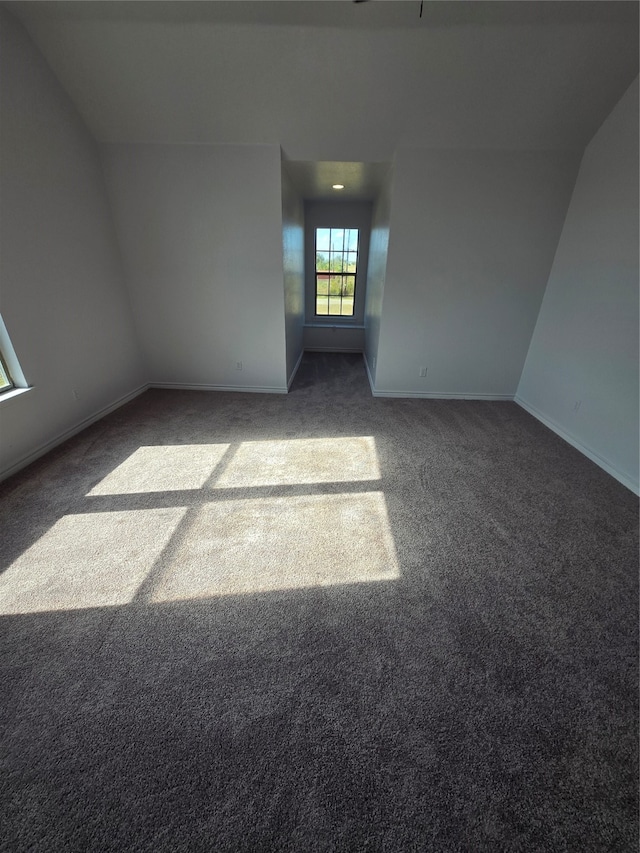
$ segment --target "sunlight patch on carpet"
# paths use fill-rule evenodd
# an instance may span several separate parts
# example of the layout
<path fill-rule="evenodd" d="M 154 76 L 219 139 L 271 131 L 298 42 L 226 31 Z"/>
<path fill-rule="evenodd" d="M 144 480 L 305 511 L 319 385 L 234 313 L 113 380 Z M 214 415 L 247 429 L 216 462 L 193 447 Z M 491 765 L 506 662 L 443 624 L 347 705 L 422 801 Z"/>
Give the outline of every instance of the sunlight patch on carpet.
<path fill-rule="evenodd" d="M 216 481 L 213 487 L 222 488 L 272 486 L 340 482 L 361 482 L 381 479 L 374 438 L 366 436 L 350 437 L 242 442 L 228 465 Z"/>
<path fill-rule="evenodd" d="M 159 602 L 350 583 L 393 580 L 399 578 L 399 568 L 387 514 L 386 503 L 382 491 L 344 495 L 316 495 L 291 498 L 279 497 L 207 504 L 200 509 L 186 537 L 173 556 L 172 565 L 158 582 L 151 596 L 153 602 Z"/>
<path fill-rule="evenodd" d="M 229 448 L 229 444 L 198 444 L 190 445 L 144 446 L 139 448 L 92 489 L 88 494 L 89 496 L 145 493 L 190 490 L 201 488 L 209 478 Z"/>
<path fill-rule="evenodd" d="M 397 579 L 399 569 L 383 491 L 374 489 L 382 482 L 374 438 L 369 436 L 253 441 L 237 443 L 141 446 L 92 488 L 85 497 L 108 497 L 110 511 L 75 512 L 61 518 L 9 566 L 0 579 L 0 614 L 123 605 L 136 600 L 156 603 L 228 595 Z M 293 495 L 272 494 L 279 487 L 319 485 L 311 494 Z M 144 495 L 145 507 L 128 507 L 125 496 Z M 169 492 L 181 506 L 168 508 L 157 504 Z M 335 494 L 335 484 L 350 484 L 349 492 Z M 333 484 L 332 494 L 316 493 L 323 484 Z M 267 495 L 247 496 L 246 491 L 258 488 Z M 218 488 L 228 491 L 223 501 Z"/>
<path fill-rule="evenodd" d="M 13 614 L 129 604 L 154 562 L 158 559 L 184 515 L 187 508 L 175 508 L 69 515 L 62 518 L 43 536 L 10 565 L 0 577 L 0 614 Z"/>

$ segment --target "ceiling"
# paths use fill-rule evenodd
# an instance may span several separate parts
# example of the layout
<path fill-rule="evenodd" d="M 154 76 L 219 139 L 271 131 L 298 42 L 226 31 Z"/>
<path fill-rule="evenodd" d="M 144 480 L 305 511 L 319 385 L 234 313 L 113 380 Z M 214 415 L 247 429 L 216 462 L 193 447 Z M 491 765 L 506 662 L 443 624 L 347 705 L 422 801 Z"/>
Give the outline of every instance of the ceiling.
<path fill-rule="evenodd" d="M 338 200 L 342 201 L 361 200 L 373 200 L 378 197 L 388 177 L 391 163 L 382 163 L 307 161 L 284 161 L 283 165 L 294 186 L 302 198 L 310 200 Z M 334 184 L 343 185 L 343 189 L 334 189 Z"/>
<path fill-rule="evenodd" d="M 289 162 L 389 163 L 398 145 L 438 148 L 582 149 L 638 73 L 638 4 L 634 2 L 433 2 L 425 0 L 421 19 L 419 0 L 376 0 L 356 4 L 346 0 L 294 0 L 290 2 L 191 2 L 187 0 L 99 2 L 16 2 L 5 4 L 26 26 L 98 141 L 107 143 L 280 144 Z M 314 181 L 320 170 L 306 166 L 304 180 Z"/>
<path fill-rule="evenodd" d="M 365 3 L 352 0 L 154 0 L 47 0 L 12 0 L 5 5 L 16 7 L 27 5 L 37 11 L 37 17 L 53 20 L 162 21 L 169 23 L 259 24 L 266 25 L 383 29 L 412 28 L 419 26 L 437 26 L 515 24 L 551 24 L 583 22 L 597 23 L 628 20 L 630 2 L 559 0 L 551 2 L 530 2 L 523 0 L 428 0 L 421 4 L 420 0 L 371 0 Z"/>

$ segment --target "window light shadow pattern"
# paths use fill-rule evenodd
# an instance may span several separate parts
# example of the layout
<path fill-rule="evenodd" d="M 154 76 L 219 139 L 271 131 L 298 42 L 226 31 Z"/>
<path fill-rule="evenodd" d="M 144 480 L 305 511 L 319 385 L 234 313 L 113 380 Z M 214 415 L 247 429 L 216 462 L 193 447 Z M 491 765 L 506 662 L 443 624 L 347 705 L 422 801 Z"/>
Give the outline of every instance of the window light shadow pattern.
<path fill-rule="evenodd" d="M 88 495 L 108 495 L 187 490 L 200 488 L 205 484 L 228 449 L 228 444 L 145 446 L 139 448 L 126 460 L 92 489 Z"/>
<path fill-rule="evenodd" d="M 164 508 L 146 510 L 66 515 L 16 560 L 0 577 L 0 614 L 10 614 L 121 605 L 131 601 L 150 568 L 166 546 L 185 513 L 186 508 Z"/>
<path fill-rule="evenodd" d="M 172 600 L 360 582 L 390 580 L 398 578 L 398 569 L 383 493 L 376 492 L 344 495 L 325 495 L 266 498 L 209 503 L 201 508 L 174 556 L 171 567 L 158 582 L 150 599 L 155 603 Z"/>
<path fill-rule="evenodd" d="M 80 500 L 0 576 L 0 614 L 121 605 L 135 601 L 156 603 L 244 593 L 397 579 L 399 571 L 380 475 L 374 438 L 367 436 L 139 447 Z"/>
<path fill-rule="evenodd" d="M 216 488 L 290 485 L 334 482 L 335 483 L 373 481 L 381 478 L 373 436 L 336 439 L 316 439 L 244 442 L 238 448 L 231 462 L 215 483 Z"/>

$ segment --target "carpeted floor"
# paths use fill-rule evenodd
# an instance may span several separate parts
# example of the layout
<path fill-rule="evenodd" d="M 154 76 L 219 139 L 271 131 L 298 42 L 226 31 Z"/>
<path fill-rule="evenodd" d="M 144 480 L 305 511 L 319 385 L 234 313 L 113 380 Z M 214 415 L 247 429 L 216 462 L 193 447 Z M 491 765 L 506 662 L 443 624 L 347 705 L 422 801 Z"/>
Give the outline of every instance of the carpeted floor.
<path fill-rule="evenodd" d="M 1 680 L 0 849 L 11 853 L 63 851 L 390 851 L 636 851 L 638 846 L 638 501 L 631 493 L 512 403 L 373 399 L 360 356 L 306 354 L 289 396 L 149 391 L 0 486 L 0 674 Z"/>

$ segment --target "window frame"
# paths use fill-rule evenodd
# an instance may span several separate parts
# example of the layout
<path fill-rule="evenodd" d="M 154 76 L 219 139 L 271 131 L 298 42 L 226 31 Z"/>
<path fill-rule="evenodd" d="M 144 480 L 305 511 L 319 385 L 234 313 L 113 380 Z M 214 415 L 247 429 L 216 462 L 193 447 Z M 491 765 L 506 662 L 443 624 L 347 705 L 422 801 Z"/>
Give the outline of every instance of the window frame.
<path fill-rule="evenodd" d="M 369 200 L 356 200 L 342 201 L 322 199 L 304 199 L 304 324 L 306 328 L 322 329 L 327 328 L 364 329 L 366 312 L 370 239 L 373 209 L 373 202 Z M 332 228 L 359 229 L 359 253 L 356 285 L 355 312 L 354 316 L 329 315 L 317 315 L 315 300 L 315 232 L 317 228 Z"/>
<path fill-rule="evenodd" d="M 315 226 L 313 230 L 314 234 L 314 293 L 313 297 L 314 319 L 329 319 L 354 320 L 356 316 L 356 303 L 357 279 L 360 261 L 361 231 L 360 227 Z M 335 277 L 341 277 L 340 294 L 340 313 L 331 313 L 331 280 Z M 318 293 L 319 276 L 328 278 L 326 298 L 327 298 L 327 313 L 318 313 L 318 301 L 326 295 Z M 329 248 L 318 250 L 318 235 L 319 231 L 329 231 Z M 343 231 L 342 249 L 337 251 L 333 250 L 332 232 Z M 318 270 L 318 254 L 328 255 L 328 270 Z M 352 251 L 350 239 L 345 249 L 345 238 L 346 232 L 356 232 L 356 248 Z M 353 292 L 350 297 L 345 295 L 345 279 L 352 279 Z M 345 297 L 351 299 L 351 313 L 344 313 L 342 309 Z M 332 269 L 332 259 L 340 256 L 340 269 Z M 353 270 L 349 270 L 349 257 L 355 254 L 355 266 Z M 347 271 L 345 271 L 345 257 L 347 262 Z"/>
<path fill-rule="evenodd" d="M 33 386 L 29 385 L 27 381 L 7 330 L 2 314 L 0 314 L 0 363 L 7 378 L 11 384 L 0 390 L 0 406 L 8 405 L 13 401 L 31 390 Z"/>

